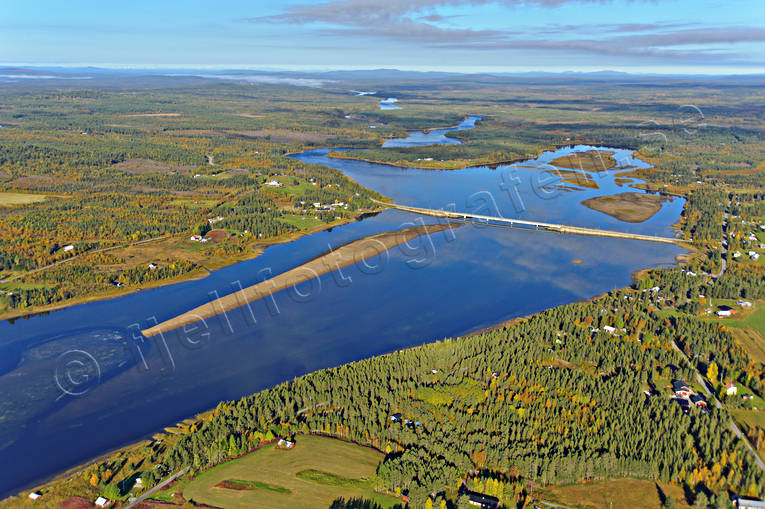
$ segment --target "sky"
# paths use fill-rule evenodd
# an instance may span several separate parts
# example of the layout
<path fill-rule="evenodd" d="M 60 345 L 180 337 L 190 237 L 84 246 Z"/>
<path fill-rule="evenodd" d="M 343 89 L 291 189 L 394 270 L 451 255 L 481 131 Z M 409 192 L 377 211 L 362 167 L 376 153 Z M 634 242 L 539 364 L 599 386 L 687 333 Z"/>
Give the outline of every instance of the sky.
<path fill-rule="evenodd" d="M 641 73 L 733 74 L 765 72 L 765 0 L 297 0 L 293 2 L 245 0 L 135 0 L 116 2 L 105 0 L 0 0 L 0 63 L 5 65 L 74 66 L 291 70 L 365 69 L 387 68 L 465 72 L 590 71 L 611 70 Z"/>

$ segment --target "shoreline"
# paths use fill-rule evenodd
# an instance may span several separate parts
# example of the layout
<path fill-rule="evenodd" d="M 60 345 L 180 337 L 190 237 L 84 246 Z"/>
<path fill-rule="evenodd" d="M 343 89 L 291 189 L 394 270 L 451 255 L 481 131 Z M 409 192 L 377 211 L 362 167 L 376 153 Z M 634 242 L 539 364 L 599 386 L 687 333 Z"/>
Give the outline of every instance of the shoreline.
<path fill-rule="evenodd" d="M 340 152 L 334 151 L 345 147 L 324 147 L 330 151 L 325 155 L 330 158 L 353 160 L 405 169 L 414 169 L 434 171 L 449 171 L 483 167 L 494 169 L 503 165 L 510 165 L 538 158 L 545 152 L 551 152 L 567 148 L 573 148 L 579 145 L 588 145 L 587 140 L 575 144 L 567 143 L 559 145 L 553 144 L 539 147 L 535 155 L 521 156 L 516 158 L 484 163 L 469 161 L 450 167 L 425 167 L 416 165 L 417 160 L 408 165 L 406 161 L 393 162 L 389 161 L 382 161 L 360 157 L 346 157 L 340 154 L 350 153 L 345 150 Z M 637 149 L 625 146 L 614 146 L 610 148 L 621 150 L 629 150 L 633 152 L 633 156 L 647 163 L 652 164 L 640 158 Z M 383 145 L 372 147 L 351 147 L 355 150 L 381 149 Z M 605 171 L 619 171 L 619 166 L 612 166 Z M 638 168 L 627 170 L 625 174 L 642 170 Z M 562 168 L 579 170 L 579 168 L 562 167 Z M 583 170 L 591 172 L 603 170 Z M 574 152 L 578 154 L 587 152 Z"/>
<path fill-rule="evenodd" d="M 129 287 L 125 287 L 121 290 L 115 289 L 108 289 L 103 292 L 74 298 L 63 302 L 40 306 L 35 306 L 16 311 L 8 311 L 0 314 L 0 321 L 15 321 L 21 319 L 31 319 L 38 315 L 42 315 L 80 305 L 116 299 L 144 291 L 185 282 L 201 280 L 207 277 L 213 272 L 246 261 L 253 260 L 262 255 L 267 248 L 276 245 L 289 243 L 304 237 L 357 221 L 377 214 L 386 209 L 382 208 L 361 211 L 356 215 L 349 219 L 322 225 L 305 231 L 292 233 L 266 240 L 258 241 L 250 246 L 252 250 L 248 256 L 233 257 L 227 259 L 221 263 L 207 264 L 211 267 L 200 265 L 198 269 L 169 279 L 151 282 L 144 285 Z"/>
<path fill-rule="evenodd" d="M 356 240 L 324 253 L 303 264 L 297 266 L 260 283 L 248 287 L 192 309 L 182 314 L 141 331 L 147 338 L 167 332 L 220 315 L 288 288 L 330 272 L 358 263 L 421 236 L 460 226 L 448 222 L 446 224 L 424 225 L 391 232 L 386 232 Z"/>
<path fill-rule="evenodd" d="M 241 262 L 256 258 L 262 254 L 266 248 L 272 245 L 287 243 L 302 237 L 360 220 L 364 217 L 377 214 L 385 209 L 381 207 L 382 208 L 363 211 L 351 218 L 333 223 L 320 226 L 304 232 L 295 232 L 283 238 L 276 238 L 260 242 L 252 246 L 254 251 L 248 256 L 229 260 L 225 263 L 216 267 L 215 270 Z M 143 443 L 148 440 L 152 440 L 152 438 L 145 438 L 137 441 L 132 441 L 129 443 L 98 455 L 88 460 L 49 476 L 43 484 L 37 484 L 34 486 L 42 486 L 56 482 L 88 467 L 102 458 L 107 458 L 132 448 Z M 470 337 L 510 326 L 529 317 L 557 306 L 553 306 L 527 315 L 506 320 L 477 329 L 475 331 L 464 334 L 461 336 Z M 35 314 L 64 308 L 92 301 L 105 300 L 118 297 L 149 288 L 145 287 L 117 295 L 105 298 L 99 297 L 78 302 L 71 302 L 49 309 L 36 311 Z M 183 276 L 178 280 L 159 282 L 151 287 L 165 286 L 194 279 L 203 279 L 206 275 L 199 278 L 183 278 Z M 681 246 L 689 252 L 676 256 L 676 264 L 682 264 L 680 256 L 688 257 L 693 255 L 697 250 L 685 245 Z M 213 408 L 198 413 L 193 417 L 189 417 L 178 422 L 183 422 L 191 419 L 197 420 L 215 409 Z M 422 347 L 440 340 L 427 340 L 422 343 L 406 348 L 407 349 L 421 348 Z M 441 231 L 435 229 L 439 226 L 444 228 L 460 226 L 459 223 L 448 226 L 444 225 L 427 225 L 427 228 L 432 228 L 431 232 Z M 149 436 L 154 437 L 161 435 L 169 434 L 166 426 L 160 431 L 154 432 Z M 604 294 L 600 294 L 586 299 L 579 299 L 579 301 L 595 300 Z M 377 163 L 391 166 L 403 168 L 409 167 L 388 163 Z M 481 164 L 477 166 L 488 166 L 504 164 L 506 162 L 498 162 L 485 165 Z M 650 269 L 651 267 L 635 270 L 632 274 L 633 276 L 644 270 Z M 546 151 L 551 148 L 540 148 L 537 157 Z M 475 165 L 464 165 L 466 166 L 452 169 L 464 169 L 476 166 Z M 375 237 L 371 236 L 353 242 L 362 242 Z M 574 145 L 564 145 L 560 147 L 553 146 L 552 150 L 556 150 L 564 147 Z M 444 171 L 448 169 L 432 168 L 417 168 L 426 170 L 437 169 Z M 11 495 L 3 500 L 7 500 L 17 495 Z M 637 158 L 637 150 L 631 149 Z M 382 356 L 391 354 L 391 352 L 379 354 Z M 386 197 L 381 197 L 386 202 L 390 200 Z M 674 225 L 681 221 L 682 215 Z M 322 255 L 313 260 L 322 259 Z M 351 263 L 356 263 L 362 260 L 355 260 Z M 522 158 L 518 161 L 524 160 L 529 158 Z M 238 304 L 238 307 L 244 304 Z M 0 318 L 6 318 L 1 315 Z M 163 324 L 159 325 L 154 327 L 159 327 Z M 374 256 L 380 253 L 375 253 Z M 682 195 L 676 195 L 682 197 Z"/>
<path fill-rule="evenodd" d="M 20 489 L 17 494 L 10 495 L 0 500 L 0 504 L 6 502 L 18 496 L 22 496 L 27 491 L 41 488 L 49 484 L 60 482 L 76 474 L 98 462 L 111 456 L 123 453 L 146 442 L 151 442 L 162 436 L 172 434 L 166 429 L 182 424 L 203 419 L 217 408 L 212 407 L 180 420 L 166 424 L 159 430 L 147 433 L 145 438 L 138 439 L 95 456 L 90 459 L 50 475 L 43 480 Z M 504 320 L 454 337 L 473 337 L 509 327 L 528 319 L 537 314 L 559 306 L 553 306 L 533 313 Z M 445 337 L 440 339 L 427 341 L 419 344 L 382 353 L 353 361 L 357 362 L 365 359 L 390 355 L 396 352 L 416 349 L 452 338 Z M 675 257 L 676 263 L 680 265 L 687 263 L 689 258 L 698 252 L 694 249 L 689 249 L 687 253 L 680 254 Z M 609 292 L 604 292 L 590 297 L 574 300 L 564 305 L 579 302 L 591 302 L 607 296 Z M 641 274 L 656 267 L 645 267 L 631 272 L 632 279 Z M 631 287 L 627 285 L 616 289 L 617 290 Z M 327 434 L 326 437 L 342 440 Z M 447 226 L 445 225 L 426 225 L 430 226 Z M 375 238 L 371 236 L 361 240 Z M 312 371 L 301 376 L 310 375 Z M 453 227 L 461 225 L 452 225 Z M 260 391 L 251 394 L 256 394 Z"/>
<path fill-rule="evenodd" d="M 335 159 L 358 161 L 404 169 L 414 169 L 430 171 L 455 171 L 473 168 L 486 167 L 493 169 L 503 165 L 510 165 L 537 158 L 544 152 L 557 149 L 553 147 L 545 147 L 538 152 L 535 156 L 520 156 L 517 158 L 498 161 L 481 163 L 473 161 L 468 161 L 457 166 L 447 167 L 435 167 L 419 166 L 415 164 L 405 164 L 401 162 L 382 161 L 360 157 L 346 157 L 337 154 L 343 154 L 347 152 L 341 152 L 331 151 L 327 153 L 327 157 Z M 369 148 L 382 148 L 380 147 L 366 147 Z"/>

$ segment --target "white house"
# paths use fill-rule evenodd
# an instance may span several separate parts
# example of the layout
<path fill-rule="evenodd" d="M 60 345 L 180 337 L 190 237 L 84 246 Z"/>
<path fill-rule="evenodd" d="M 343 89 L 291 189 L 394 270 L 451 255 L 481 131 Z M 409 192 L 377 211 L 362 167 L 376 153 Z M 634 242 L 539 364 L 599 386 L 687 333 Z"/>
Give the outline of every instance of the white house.
<path fill-rule="evenodd" d="M 754 254 L 750 255 L 750 259 L 755 261 L 759 259 L 760 255 L 759 253 L 752 253 Z"/>
<path fill-rule="evenodd" d="M 736 509 L 761 509 L 765 508 L 765 501 L 756 500 L 752 499 L 745 499 L 738 497 L 734 502 Z"/>
<path fill-rule="evenodd" d="M 74 250 L 74 246 L 72 245 L 68 245 L 63 248 L 64 253 L 65 252 L 70 252 Z"/>
<path fill-rule="evenodd" d="M 98 507 L 106 507 L 110 505 L 110 501 L 107 499 L 103 497 L 99 496 L 95 501 L 95 505 Z"/>
<path fill-rule="evenodd" d="M 155 263 L 151 262 L 153 263 L 148 264 L 148 268 L 151 270 L 154 270 L 158 268 L 158 267 Z"/>
<path fill-rule="evenodd" d="M 618 330 L 614 327 L 606 325 L 607 326 L 603 326 L 603 330 L 609 333 L 610 334 L 615 334 L 617 331 Z"/>
<path fill-rule="evenodd" d="M 268 182 L 264 185 L 271 187 L 281 187 L 284 185 L 279 182 L 275 180 L 272 180 Z"/>
<path fill-rule="evenodd" d="M 740 306 L 743 308 L 750 308 L 752 305 L 752 303 L 747 301 L 739 301 L 738 304 Z"/>
<path fill-rule="evenodd" d="M 289 441 L 284 439 L 280 439 L 277 444 L 278 447 L 287 449 L 291 449 L 295 445 L 294 442 Z"/>
<path fill-rule="evenodd" d="M 30 492 L 28 496 L 30 500 L 35 500 L 39 499 L 42 495 L 40 493 L 36 492 Z"/>
<path fill-rule="evenodd" d="M 726 386 L 726 395 L 732 396 L 737 394 L 737 386 L 732 383 L 728 383 Z"/>
<path fill-rule="evenodd" d="M 728 317 L 732 315 L 732 314 L 731 310 L 719 310 L 715 313 L 720 317 Z"/>

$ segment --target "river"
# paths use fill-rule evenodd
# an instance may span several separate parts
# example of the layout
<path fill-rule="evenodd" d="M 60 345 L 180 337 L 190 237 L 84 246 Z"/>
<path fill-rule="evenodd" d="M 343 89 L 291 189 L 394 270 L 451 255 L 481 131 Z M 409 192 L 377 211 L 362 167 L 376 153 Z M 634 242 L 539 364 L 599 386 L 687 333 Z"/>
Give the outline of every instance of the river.
<path fill-rule="evenodd" d="M 214 406 L 221 400 L 234 399 L 315 370 L 467 332 L 629 284 L 631 273 L 641 268 L 672 264 L 682 248 L 631 240 L 584 237 L 487 227 L 465 226 L 419 239 L 412 244 L 279 293 L 229 314 L 210 321 L 208 334 L 174 332 L 147 340 L 135 332 L 209 301 L 214 294 L 224 295 L 305 262 L 333 247 L 376 233 L 436 220 L 390 209 L 366 219 L 268 248 L 262 256 L 214 272 L 207 278 L 144 291 L 111 300 L 85 304 L 0 325 L 0 464 L 5 465 L 0 481 L 0 496 L 6 496 L 106 451 L 151 435 L 166 426 Z M 668 236 L 683 207 L 684 199 L 668 200 L 657 214 L 642 224 L 627 224 L 581 205 L 582 199 L 629 190 L 615 183 L 613 170 L 594 176 L 600 188 L 573 190 L 544 171 L 546 163 L 561 155 L 593 148 L 578 146 L 545 153 L 535 160 L 491 169 L 484 166 L 455 171 L 419 170 L 327 157 L 327 149 L 309 150 L 294 156 L 303 161 L 336 167 L 363 185 L 394 199 L 397 203 L 434 208 L 448 207 L 480 213 Z M 451 130 L 472 128 L 477 118 L 472 116 L 456 128 L 410 133 L 410 137 L 390 141 L 384 146 L 408 146 L 458 142 L 444 135 Z M 627 151 L 611 149 L 623 165 L 646 166 Z"/>

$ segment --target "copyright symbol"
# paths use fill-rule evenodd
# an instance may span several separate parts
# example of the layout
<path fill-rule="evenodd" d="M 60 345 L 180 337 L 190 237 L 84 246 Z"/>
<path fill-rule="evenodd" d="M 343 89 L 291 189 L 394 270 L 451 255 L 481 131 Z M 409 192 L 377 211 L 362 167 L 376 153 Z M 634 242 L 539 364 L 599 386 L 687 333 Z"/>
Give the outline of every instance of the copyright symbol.
<path fill-rule="evenodd" d="M 72 396 L 79 396 L 86 393 L 100 382 L 101 372 L 99 364 L 91 354 L 82 350 L 70 350 L 58 356 L 54 377 L 55 381 L 62 393 Z"/>
<path fill-rule="evenodd" d="M 704 114 L 697 106 L 690 104 L 679 107 L 673 121 L 674 125 L 682 130 L 685 134 L 694 134 L 699 128 L 706 127 L 705 118 Z"/>

